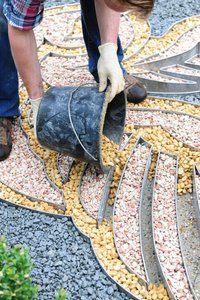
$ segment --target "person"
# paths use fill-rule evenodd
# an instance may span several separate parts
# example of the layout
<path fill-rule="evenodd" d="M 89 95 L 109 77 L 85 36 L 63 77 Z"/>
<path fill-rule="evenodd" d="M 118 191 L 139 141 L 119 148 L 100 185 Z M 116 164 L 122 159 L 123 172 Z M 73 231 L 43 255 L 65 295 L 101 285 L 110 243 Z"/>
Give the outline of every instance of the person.
<path fill-rule="evenodd" d="M 19 106 L 18 83 L 18 76 L 16 68 L 11 54 L 8 36 L 8 28 L 6 19 L 3 14 L 3 0 L 0 0 L 0 161 L 6 159 L 9 155 L 12 148 L 11 129 L 11 124 L 12 118 L 20 116 Z"/>
<path fill-rule="evenodd" d="M 98 61 L 100 56 L 99 47 L 101 40 L 99 31 L 98 22 L 95 9 L 95 1 L 93 0 L 88 1 L 84 0 L 80 0 L 81 8 L 81 16 L 83 36 L 86 47 L 89 60 L 88 65 L 90 73 L 91 73 L 96 81 L 99 82 L 99 77 L 97 69 Z M 117 41 L 117 54 L 118 62 L 123 73 L 125 81 L 125 90 L 128 102 L 138 103 L 142 102 L 147 96 L 147 93 L 145 87 L 131 75 L 127 74 L 126 70 L 123 68 L 122 63 L 124 56 L 120 39 L 118 36 Z M 115 57 L 115 53 L 109 54 L 113 46 L 115 52 L 115 46 L 110 45 L 106 45 L 106 50 L 105 48 L 106 56 L 104 65 L 109 64 L 110 59 L 112 62 L 112 57 Z M 100 85 L 100 90 L 104 90 L 107 80 L 105 80 L 101 87 Z M 117 22 L 119 22 L 119 15 L 117 15 Z M 146 15 L 151 11 L 147 9 Z M 101 32 L 101 36 L 103 39 L 103 32 Z M 117 32 L 118 34 L 118 27 L 116 27 Z M 106 30 L 102 27 L 102 31 Z M 107 24 L 102 24 L 105 26 Z M 110 51 L 108 50 L 110 46 Z M 116 25 L 119 26 L 119 24 Z"/>
<path fill-rule="evenodd" d="M 99 81 L 99 92 L 104 91 L 109 83 L 109 96 L 111 100 L 126 87 L 124 78 L 129 78 L 121 64 L 123 57 L 123 50 L 118 36 L 121 12 L 132 9 L 144 17 L 150 13 L 153 7 L 154 0 L 81 0 L 81 14 L 84 39 L 89 57 L 89 69 L 98 83 Z M 38 108 L 43 95 L 43 89 L 41 73 L 39 63 L 37 56 L 37 48 L 33 30 L 41 21 L 43 17 L 44 4 L 44 0 L 22 0 L 18 1 L 12 0 L 4 0 L 3 12 L 8 22 L 8 30 L 10 43 L 14 60 L 20 75 L 28 93 L 33 112 L 33 119 L 35 134 L 36 136 L 36 120 Z M 141 102 L 146 96 L 146 90 L 141 84 L 132 78 L 132 82 L 126 79 L 127 85 L 126 84 L 127 96 L 130 101 Z"/>

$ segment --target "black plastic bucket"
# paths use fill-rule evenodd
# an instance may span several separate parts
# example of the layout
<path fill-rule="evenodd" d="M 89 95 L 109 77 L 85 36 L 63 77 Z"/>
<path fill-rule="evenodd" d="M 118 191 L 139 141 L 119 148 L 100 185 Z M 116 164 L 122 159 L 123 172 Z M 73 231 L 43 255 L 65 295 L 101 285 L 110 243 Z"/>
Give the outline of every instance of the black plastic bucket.
<path fill-rule="evenodd" d="M 52 87 L 46 92 L 41 102 L 38 113 L 36 130 L 39 143 L 45 148 L 56 151 L 93 164 L 99 167 L 103 172 L 107 172 L 110 168 L 103 164 L 102 158 L 101 147 L 102 134 L 104 135 L 116 144 L 120 144 L 124 130 L 126 110 L 126 99 L 123 91 L 119 94 L 108 104 L 105 98 L 105 93 L 99 93 L 97 85 L 90 86 L 68 87 Z"/>

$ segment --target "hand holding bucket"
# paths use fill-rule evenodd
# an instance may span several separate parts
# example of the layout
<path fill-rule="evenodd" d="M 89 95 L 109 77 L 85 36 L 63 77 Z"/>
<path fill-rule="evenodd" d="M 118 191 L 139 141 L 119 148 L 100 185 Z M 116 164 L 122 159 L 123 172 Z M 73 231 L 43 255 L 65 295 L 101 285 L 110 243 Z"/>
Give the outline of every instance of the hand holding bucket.
<path fill-rule="evenodd" d="M 101 148 L 102 138 L 103 134 L 110 140 L 119 145 L 124 131 L 126 108 L 126 101 L 124 92 L 119 93 L 109 104 L 106 100 L 106 92 L 100 93 L 97 85 L 90 85 L 91 86 L 68 87 L 53 87 L 48 90 L 41 101 L 37 117 L 37 124 L 36 128 L 38 141 L 43 147 L 57 152 L 66 154 L 73 157 L 93 164 L 97 166 L 104 172 L 108 172 L 109 167 L 105 165 L 102 160 L 102 152 Z"/>

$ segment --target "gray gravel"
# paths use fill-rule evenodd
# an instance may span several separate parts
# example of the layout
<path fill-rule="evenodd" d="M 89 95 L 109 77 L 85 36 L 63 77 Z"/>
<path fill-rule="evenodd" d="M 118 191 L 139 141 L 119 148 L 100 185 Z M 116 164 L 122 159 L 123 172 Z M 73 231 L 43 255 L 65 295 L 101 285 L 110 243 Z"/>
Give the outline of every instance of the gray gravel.
<path fill-rule="evenodd" d="M 88 240 L 80 234 L 71 221 L 66 217 L 57 218 L 53 216 L 32 211 L 28 209 L 17 207 L 0 202 L 0 235 L 5 235 L 7 239 L 8 245 L 20 244 L 31 249 L 29 253 L 34 266 L 32 274 L 33 282 L 40 285 L 39 296 L 39 300 L 49 300 L 54 299 L 53 296 L 56 289 L 62 287 L 68 290 L 69 300 L 129 300 L 130 298 L 120 291 L 116 284 L 112 283 L 104 273 L 94 256 L 91 246 Z"/>
<path fill-rule="evenodd" d="M 45 1 L 45 7 L 48 8 L 54 6 L 64 5 L 69 4 L 80 3 L 79 1 L 75 0 L 49 0 Z"/>
<path fill-rule="evenodd" d="M 156 0 L 155 3 L 154 8 L 151 15 L 150 20 L 151 27 L 152 31 L 152 35 L 161 36 L 166 33 L 172 25 L 174 23 L 182 19 L 187 17 L 196 15 L 200 15 L 200 7 L 199 0 L 175 0 L 177 1 L 171 0 Z"/>
<path fill-rule="evenodd" d="M 200 93 L 190 93 L 192 94 L 185 95 L 171 94 L 167 95 L 167 94 L 162 96 L 157 94 L 151 94 L 151 96 L 156 96 L 156 97 L 158 96 L 162 98 L 175 99 L 180 99 L 178 100 L 189 102 L 195 104 L 200 105 Z"/>

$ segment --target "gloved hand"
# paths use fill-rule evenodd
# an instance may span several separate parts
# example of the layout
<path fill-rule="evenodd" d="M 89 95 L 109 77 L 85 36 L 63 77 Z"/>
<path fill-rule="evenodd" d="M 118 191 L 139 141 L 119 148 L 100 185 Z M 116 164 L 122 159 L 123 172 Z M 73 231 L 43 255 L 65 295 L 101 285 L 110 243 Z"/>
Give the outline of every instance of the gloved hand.
<path fill-rule="evenodd" d="M 117 52 L 117 45 L 113 43 L 105 43 L 107 44 L 103 44 L 98 47 L 100 53 L 100 57 L 98 61 L 97 68 L 98 73 L 99 77 L 99 91 L 101 92 L 105 90 L 107 86 L 107 80 L 109 79 L 111 85 L 109 88 L 108 94 L 108 98 L 109 102 L 119 93 L 124 90 L 125 84 L 125 83 L 122 70 L 118 61 Z"/>
<path fill-rule="evenodd" d="M 38 109 L 42 98 L 39 98 L 35 99 L 30 99 L 32 109 L 33 113 L 33 118 L 34 134 L 37 139 L 36 127 L 36 124 Z"/>

